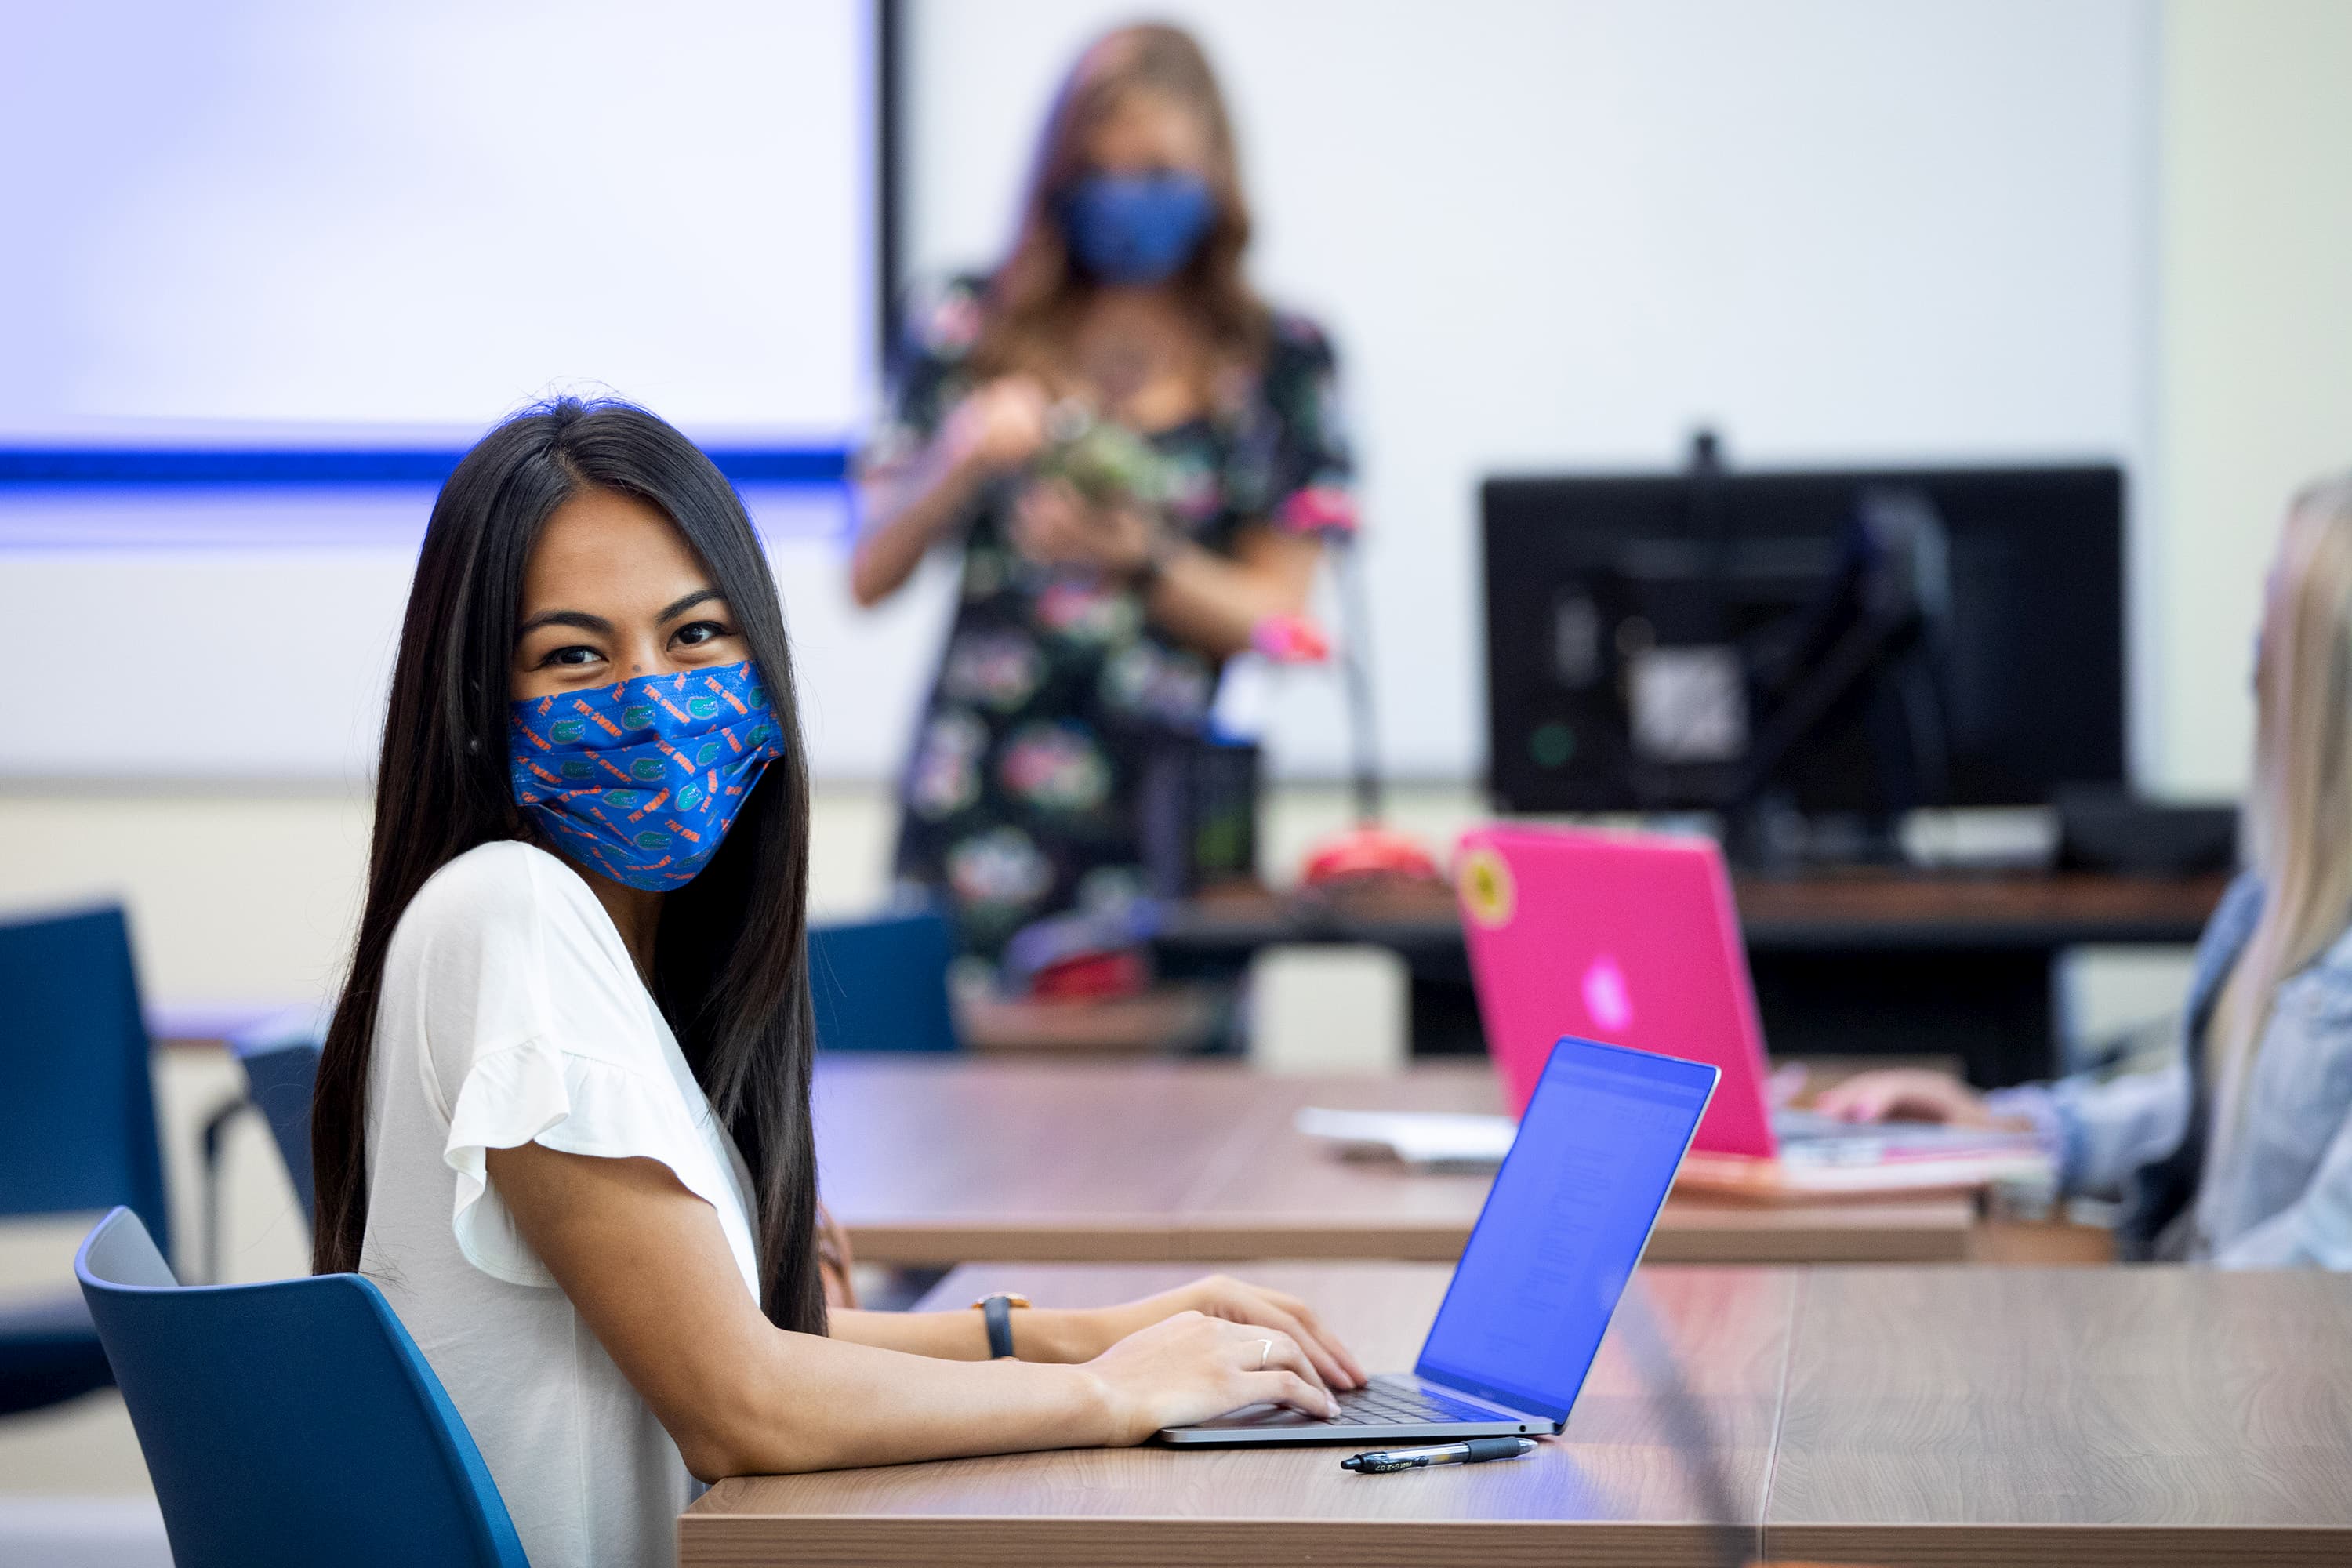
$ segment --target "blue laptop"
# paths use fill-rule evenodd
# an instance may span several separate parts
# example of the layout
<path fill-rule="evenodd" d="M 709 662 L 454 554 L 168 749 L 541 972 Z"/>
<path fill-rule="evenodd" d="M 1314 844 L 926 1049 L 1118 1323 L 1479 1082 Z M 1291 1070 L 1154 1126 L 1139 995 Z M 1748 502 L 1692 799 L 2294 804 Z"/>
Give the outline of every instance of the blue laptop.
<path fill-rule="evenodd" d="M 1213 1422 L 1160 1430 L 1156 1439 L 1172 1445 L 1420 1441 L 1557 1432 L 1563 1428 L 1631 1274 L 1639 1260 L 1719 1076 L 1716 1067 L 1572 1038 L 1554 1046 L 1411 1375 L 1376 1374 L 1365 1388 L 1340 1394 L 1340 1414 L 1327 1421 L 1273 1405 L 1252 1406 Z"/>

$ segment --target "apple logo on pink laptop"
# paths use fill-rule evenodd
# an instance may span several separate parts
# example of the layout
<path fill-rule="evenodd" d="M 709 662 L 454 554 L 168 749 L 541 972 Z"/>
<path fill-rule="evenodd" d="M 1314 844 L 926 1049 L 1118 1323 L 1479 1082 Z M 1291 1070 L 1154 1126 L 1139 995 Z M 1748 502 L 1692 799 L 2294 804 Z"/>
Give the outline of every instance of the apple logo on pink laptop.
<path fill-rule="evenodd" d="M 1624 974 L 1613 957 L 1604 953 L 1594 960 L 1582 979 L 1581 993 L 1588 1014 L 1600 1028 L 1613 1033 L 1624 1030 L 1633 1020 L 1630 992 Z"/>

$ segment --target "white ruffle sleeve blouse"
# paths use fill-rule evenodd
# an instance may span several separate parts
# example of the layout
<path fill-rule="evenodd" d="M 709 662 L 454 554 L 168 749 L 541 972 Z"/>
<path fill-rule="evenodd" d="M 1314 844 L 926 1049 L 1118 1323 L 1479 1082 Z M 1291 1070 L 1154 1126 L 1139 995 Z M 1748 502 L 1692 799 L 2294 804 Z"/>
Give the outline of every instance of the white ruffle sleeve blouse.
<path fill-rule="evenodd" d="M 484 1456 L 535 1568 L 670 1563 L 677 1515 L 698 1491 L 669 1436 L 618 1370 L 520 1233 L 486 1172 L 487 1150 L 534 1142 L 563 1152 L 658 1161 L 716 1211 L 749 1293 L 759 1294 L 747 1173 L 608 917 L 584 881 L 560 859 L 520 842 L 481 845 L 438 870 L 404 910 L 391 942 L 377 1015 L 367 1123 L 369 1210 L 360 1270 L 378 1284 L 442 1381 Z"/>

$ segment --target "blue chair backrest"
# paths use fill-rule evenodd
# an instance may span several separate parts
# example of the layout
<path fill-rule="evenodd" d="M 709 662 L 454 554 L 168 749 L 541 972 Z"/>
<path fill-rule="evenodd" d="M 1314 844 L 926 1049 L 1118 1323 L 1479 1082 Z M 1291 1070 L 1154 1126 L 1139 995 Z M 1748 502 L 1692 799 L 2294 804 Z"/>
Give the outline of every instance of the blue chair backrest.
<path fill-rule="evenodd" d="M 124 1205 L 134 1210 L 159 1243 L 168 1246 L 168 1218 L 150 1073 L 150 1044 L 142 1014 L 126 920 L 118 906 L 0 923 L 0 1215 L 83 1213 Z"/>
<path fill-rule="evenodd" d="M 310 1149 L 311 1100 L 323 1045 L 305 1011 L 301 1029 L 258 1029 L 229 1039 L 229 1047 L 246 1071 L 249 1100 L 260 1110 L 278 1147 L 305 1215 L 315 1223 L 315 1196 Z"/>
<path fill-rule="evenodd" d="M 248 1285 L 180 1287 L 134 1215 L 116 1208 L 89 1234 L 76 1259 L 76 1273 L 128 1407 L 160 1502 L 176 1568 L 292 1568 L 320 1563 L 528 1568 L 518 1535 L 480 1454 L 436 1375 L 374 1285 L 356 1275 L 330 1275 Z"/>
<path fill-rule="evenodd" d="M 927 911 L 811 926 L 808 940 L 809 971 L 819 1047 L 833 1050 L 950 1051 L 961 1047 L 950 1004 L 948 972 L 954 943 L 946 919 L 934 911 Z"/>

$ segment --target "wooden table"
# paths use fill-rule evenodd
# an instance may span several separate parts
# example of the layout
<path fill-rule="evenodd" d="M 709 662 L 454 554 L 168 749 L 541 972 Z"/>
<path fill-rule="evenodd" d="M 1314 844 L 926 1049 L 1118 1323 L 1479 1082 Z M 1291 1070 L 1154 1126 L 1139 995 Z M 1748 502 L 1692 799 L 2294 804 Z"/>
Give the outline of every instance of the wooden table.
<path fill-rule="evenodd" d="M 2352 1279 L 2149 1268 L 2059 1271 L 1646 1268 L 1642 1277 L 1714 1437 L 1712 1465 L 1669 1442 L 1666 1424 L 1612 1331 L 1562 1436 L 1523 1461 L 1373 1479 L 1339 1472 L 1337 1449 L 1070 1451 L 720 1483 L 680 1519 L 681 1568 L 778 1563 L 816 1568 L 900 1563 L 1194 1568 L 1279 1562 L 1405 1568 L 1405 1564 L 1717 1563 L 1725 1524 L 1750 1555 L 1947 1567 L 1990 1563 L 2073 1568 L 2217 1562 L 2314 1565 L 2352 1559 Z M 1252 1270 L 1265 1284 L 1307 1295 L 1375 1367 L 1409 1367 L 1446 1279 L 1433 1266 L 1297 1264 Z M 1013 1285 L 1060 1306 L 1097 1304 L 1166 1288 L 1180 1268 L 1036 1267 L 960 1268 L 932 1294 L 947 1306 Z M 1709 1495 L 1728 1498 L 1729 1521 L 1710 1510 Z"/>
<path fill-rule="evenodd" d="M 814 1103 L 822 1193 L 864 1262 L 918 1267 L 996 1260 L 1108 1262 L 1306 1258 L 1452 1261 L 1474 1225 L 1489 1183 L 1486 1175 L 1417 1173 L 1388 1162 L 1350 1162 L 1291 1128 L 1298 1108 L 1496 1110 L 1499 1095 L 1486 1064 L 1431 1063 L 1389 1078 L 1279 1078 L 1225 1064 L 1175 1062 L 1109 1064 L 829 1058 L 819 1061 Z M 1681 1197 L 1669 1202 L 1647 1256 L 1661 1262 L 1948 1262 L 1969 1256 L 1977 1210 L 1965 1196 L 1769 1206 Z"/>
<path fill-rule="evenodd" d="M 1523 1461 L 1388 1478 L 1358 1478 L 1337 1468 L 1343 1449 L 1071 1451 L 720 1483 L 680 1520 L 680 1565 L 955 1563 L 982 1568 L 1299 1563 L 1390 1568 L 1456 1562 L 1504 1568 L 1539 1563 L 1709 1563 L 1714 1535 L 1695 1479 L 1676 1464 L 1633 1370 L 1613 1342 L 1605 1346 L 1567 1436 Z M 1797 1276 L 1784 1271 L 1690 1270 L 1659 1275 L 1654 1294 L 1690 1364 L 1688 1380 L 1726 1445 L 1725 1468 L 1743 1514 L 1742 1546 L 1756 1543 Z M 1410 1367 L 1450 1274 L 1439 1266 L 1351 1264 L 1255 1268 L 1253 1279 L 1312 1296 L 1332 1327 L 1376 1369 Z M 1066 1305 L 1107 1303 L 1181 1282 L 1181 1268 L 1032 1267 L 958 1269 L 931 1295 L 939 1304 L 1019 1279 L 1040 1300 Z"/>
<path fill-rule="evenodd" d="M 959 994 L 955 999 L 958 1028 L 966 1047 L 983 1054 L 1128 1058 L 1145 1055 L 1177 1055 L 1206 1051 L 1220 1037 L 1232 1005 L 1226 987 L 1195 984 L 1160 985 L 1140 995 L 1084 1002 L 1008 1000 L 987 994 Z"/>
<path fill-rule="evenodd" d="M 2227 884 L 2221 877 L 2164 879 L 2074 873 L 1936 872 L 1855 868 L 1783 876 L 1737 875 L 1734 889 L 1763 1025 L 1776 1052 L 1798 1055 L 1949 1054 L 1966 1060 L 1971 1078 L 1986 1087 L 2049 1074 L 2053 1065 L 2053 966 L 2063 950 L 2089 944 L 2184 945 L 2194 942 Z M 1154 940 L 1165 963 L 1199 970 L 1237 967 L 1262 947 L 1289 943 L 1359 943 L 1386 946 L 1402 956 L 1411 973 L 1414 1054 L 1478 1053 L 1483 1045 L 1458 918 L 1450 890 L 1437 885 L 1283 893 L 1244 890 L 1171 905 Z"/>
<path fill-rule="evenodd" d="M 1744 936 L 1751 951 L 1935 949 L 1957 945 L 2042 949 L 2084 944 L 2193 943 L 2228 883 L 2225 877 L 2154 878 L 2082 873 L 1942 873 L 1858 867 L 1783 877 L 1738 872 L 1732 884 Z M 1174 905 L 1167 910 L 1157 939 L 1162 946 L 1190 950 L 1245 952 L 1277 943 L 1369 942 L 1405 951 L 1459 952 L 1463 942 L 1453 892 L 1443 885 L 1403 884 L 1284 893 L 1265 889 L 1234 889 Z"/>
<path fill-rule="evenodd" d="M 2312 1272 L 2237 1273 L 2175 1268 L 1814 1272 L 1800 1300 L 1767 1528 L 1775 1555 L 1883 1563 L 2107 1564 L 2352 1563 L 2352 1278 Z"/>
<path fill-rule="evenodd" d="M 144 1024 L 155 1049 L 224 1049 L 229 1038 L 290 1011 L 289 1004 L 262 1002 L 184 1004 L 152 1003 L 144 1010 Z"/>

